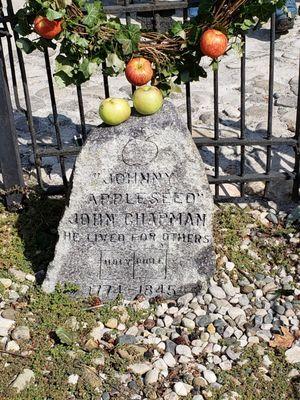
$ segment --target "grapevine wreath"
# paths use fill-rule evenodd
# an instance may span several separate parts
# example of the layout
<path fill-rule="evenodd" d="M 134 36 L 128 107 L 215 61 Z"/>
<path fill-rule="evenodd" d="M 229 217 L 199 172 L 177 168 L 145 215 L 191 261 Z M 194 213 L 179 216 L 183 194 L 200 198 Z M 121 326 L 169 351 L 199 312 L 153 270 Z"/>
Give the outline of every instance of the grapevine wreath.
<path fill-rule="evenodd" d="M 201 58 L 205 55 L 211 56 L 213 66 L 217 66 L 218 56 L 226 51 L 229 38 L 232 47 L 239 47 L 242 34 L 268 20 L 277 7 L 284 7 L 285 0 L 200 0 L 198 16 L 186 22 L 174 22 L 170 30 L 164 33 L 151 32 L 143 30 L 136 24 L 125 25 L 117 18 L 109 18 L 105 13 L 100 0 L 27 0 L 25 6 L 17 12 L 14 29 L 19 33 L 18 46 L 28 54 L 37 49 L 43 51 L 47 47 L 54 49 L 58 46 L 58 54 L 56 58 L 54 75 L 58 86 L 78 85 L 88 80 L 100 65 L 108 76 L 115 76 L 124 71 L 126 65 L 134 58 L 139 57 L 149 61 L 153 69 L 152 84 L 161 89 L 163 94 L 167 94 L 178 84 L 199 80 L 200 77 L 206 77 L 206 72 L 201 65 Z M 226 45 L 221 53 L 215 52 L 203 45 L 203 36 L 209 29 L 223 35 L 221 39 Z"/>

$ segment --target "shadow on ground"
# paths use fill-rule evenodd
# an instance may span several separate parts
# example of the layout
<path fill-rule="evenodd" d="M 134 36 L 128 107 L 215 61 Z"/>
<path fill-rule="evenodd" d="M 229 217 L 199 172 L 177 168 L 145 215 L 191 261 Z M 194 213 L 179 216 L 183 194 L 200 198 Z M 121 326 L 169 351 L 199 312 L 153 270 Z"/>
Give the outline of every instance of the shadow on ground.
<path fill-rule="evenodd" d="M 25 202 L 25 208 L 19 215 L 17 222 L 17 227 L 19 235 L 22 238 L 24 246 L 24 255 L 31 264 L 33 271 L 35 272 L 46 270 L 49 263 L 53 259 L 55 247 L 58 237 L 57 229 L 64 210 L 65 200 L 61 198 L 41 198 L 35 195 L 31 195 Z"/>

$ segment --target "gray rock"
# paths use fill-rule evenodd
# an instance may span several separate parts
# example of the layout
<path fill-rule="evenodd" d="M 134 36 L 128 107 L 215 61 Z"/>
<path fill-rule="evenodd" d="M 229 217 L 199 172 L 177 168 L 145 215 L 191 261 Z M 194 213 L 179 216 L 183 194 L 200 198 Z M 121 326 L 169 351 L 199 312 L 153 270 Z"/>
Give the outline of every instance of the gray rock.
<path fill-rule="evenodd" d="M 296 108 L 297 106 L 297 97 L 295 96 L 281 96 L 279 99 L 275 100 L 275 105 L 278 106 L 292 108 Z"/>
<path fill-rule="evenodd" d="M 211 285 L 209 288 L 209 293 L 214 297 L 218 299 L 224 299 L 226 298 L 226 294 L 224 290 L 219 286 L 215 285 Z"/>
<path fill-rule="evenodd" d="M 16 312 L 13 308 L 10 308 L 3 310 L 1 314 L 1 316 L 5 319 L 15 320 L 17 312 L 16 314 Z"/>
<path fill-rule="evenodd" d="M 283 315 L 285 312 L 285 307 L 279 304 L 275 304 L 273 307 L 274 312 L 278 314 Z"/>
<path fill-rule="evenodd" d="M 247 295 L 246 294 L 242 294 L 239 298 L 239 304 L 242 306 L 247 306 L 249 303 L 249 299 Z"/>
<path fill-rule="evenodd" d="M 56 247 L 55 257 L 49 268 L 43 287 L 46 292 L 53 291 L 57 282 L 71 282 L 79 285 L 83 295 L 95 294 L 104 299 L 114 298 L 119 294 L 130 300 L 140 293 L 150 297 L 160 294 L 171 297 L 176 297 L 201 290 L 201 282 L 213 273 L 215 263 L 211 227 L 213 203 L 202 160 L 190 134 L 177 115 L 173 106 L 166 102 L 161 112 L 148 117 L 134 116 L 120 126 L 96 128 L 91 132 L 76 162 L 73 185 L 69 203 L 59 227 L 59 240 Z"/>
<path fill-rule="evenodd" d="M 175 355 L 176 351 L 176 344 L 171 340 L 166 340 L 165 344 L 166 346 L 166 352 L 168 352 L 172 354 L 173 355 Z"/>
<path fill-rule="evenodd" d="M 210 315 L 206 315 L 198 317 L 197 317 L 195 321 L 197 326 L 200 327 L 207 327 L 211 322 L 212 324 L 212 319 Z"/>
<path fill-rule="evenodd" d="M 241 354 L 241 352 L 234 351 L 234 349 L 230 347 L 226 350 L 226 355 L 232 360 L 234 361 L 240 358 Z"/>
<path fill-rule="evenodd" d="M 117 340 L 118 344 L 122 345 L 127 344 L 135 344 L 137 342 L 137 338 L 135 336 L 131 335 L 122 335 L 120 336 L 119 336 Z"/>
<path fill-rule="evenodd" d="M 13 339 L 17 341 L 28 340 L 30 339 L 30 332 L 29 327 L 25 326 L 21 326 L 17 327 L 13 330 L 12 335 L 11 335 Z"/>
<path fill-rule="evenodd" d="M 184 295 L 180 297 L 179 297 L 177 301 L 178 305 L 183 306 L 187 305 L 193 298 L 195 296 L 191 293 L 188 293 Z"/>
<path fill-rule="evenodd" d="M 266 217 L 266 219 L 274 224 L 278 224 L 278 219 L 276 215 L 272 213 L 268 213 Z"/>

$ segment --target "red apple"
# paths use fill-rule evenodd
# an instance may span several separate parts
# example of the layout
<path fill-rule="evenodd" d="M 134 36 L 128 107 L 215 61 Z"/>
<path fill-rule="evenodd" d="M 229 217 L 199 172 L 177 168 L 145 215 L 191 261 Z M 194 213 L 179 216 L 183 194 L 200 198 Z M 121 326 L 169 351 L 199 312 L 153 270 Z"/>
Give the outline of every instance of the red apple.
<path fill-rule="evenodd" d="M 62 20 L 55 20 L 51 21 L 49 20 L 45 17 L 41 16 L 37 16 L 34 21 L 34 29 L 41 37 L 46 39 L 50 39 L 50 40 L 57 36 L 62 30 Z"/>
<path fill-rule="evenodd" d="M 146 59 L 142 57 L 138 57 L 130 60 L 127 65 L 125 70 L 125 74 L 128 81 L 133 85 L 137 86 L 141 86 L 147 84 L 152 78 L 154 73 L 150 62 Z"/>
<path fill-rule="evenodd" d="M 228 39 L 226 35 L 222 32 L 218 30 L 214 29 L 207 29 L 202 35 L 200 39 L 200 46 L 201 52 L 205 55 L 215 59 L 221 56 L 226 52 L 228 45 Z"/>

